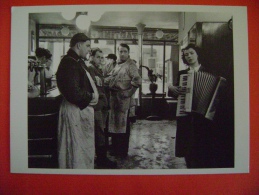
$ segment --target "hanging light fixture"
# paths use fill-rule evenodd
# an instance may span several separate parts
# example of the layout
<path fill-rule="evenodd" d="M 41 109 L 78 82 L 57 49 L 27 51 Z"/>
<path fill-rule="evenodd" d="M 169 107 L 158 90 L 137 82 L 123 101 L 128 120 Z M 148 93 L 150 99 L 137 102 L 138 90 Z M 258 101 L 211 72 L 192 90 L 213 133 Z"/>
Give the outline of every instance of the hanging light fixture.
<path fill-rule="evenodd" d="M 90 27 L 90 23 L 91 23 L 90 19 L 87 15 L 86 13 L 83 13 L 77 17 L 76 20 L 76 24 L 79 29 L 84 30 L 88 29 Z"/>
<path fill-rule="evenodd" d="M 62 35 L 67 36 L 68 36 L 70 32 L 69 28 L 65 26 L 66 27 L 62 27 L 61 31 Z"/>
<path fill-rule="evenodd" d="M 74 12 L 68 11 L 64 11 L 66 12 L 62 12 L 61 14 L 64 19 L 68 20 L 72 20 L 76 15 L 76 13 Z"/>
<path fill-rule="evenodd" d="M 164 34 L 162 30 L 157 30 L 155 35 L 156 35 L 157 38 L 160 39 L 162 38 Z"/>

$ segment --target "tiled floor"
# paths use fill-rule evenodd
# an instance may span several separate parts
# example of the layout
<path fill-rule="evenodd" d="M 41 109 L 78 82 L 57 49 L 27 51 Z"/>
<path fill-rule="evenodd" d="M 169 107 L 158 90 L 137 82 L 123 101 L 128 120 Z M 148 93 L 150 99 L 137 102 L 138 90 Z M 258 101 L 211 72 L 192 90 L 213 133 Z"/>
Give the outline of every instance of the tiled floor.
<path fill-rule="evenodd" d="M 175 169 L 186 168 L 186 165 L 184 159 L 175 157 L 174 147 L 175 143 L 176 121 L 171 121 L 165 120 L 159 121 L 137 120 L 137 122 L 132 125 L 130 138 L 129 149 L 128 157 L 123 159 L 121 158 L 116 158 L 108 154 L 108 157 L 112 160 L 117 160 L 118 165 L 118 169 Z"/>

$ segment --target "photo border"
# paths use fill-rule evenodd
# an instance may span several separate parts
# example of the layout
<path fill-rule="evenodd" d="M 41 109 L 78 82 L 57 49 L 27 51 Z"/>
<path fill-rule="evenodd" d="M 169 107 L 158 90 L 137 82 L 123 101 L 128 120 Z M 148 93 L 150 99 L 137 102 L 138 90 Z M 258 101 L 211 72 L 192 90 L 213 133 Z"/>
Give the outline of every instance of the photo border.
<path fill-rule="evenodd" d="M 11 75 L 10 112 L 10 143 L 11 169 L 11 173 L 31 173 L 54 174 L 69 174 L 104 175 L 164 175 L 193 174 L 248 173 L 249 171 L 249 82 L 248 47 L 247 14 L 247 8 L 244 6 L 194 6 L 160 5 L 76 5 L 70 6 L 40 6 L 12 7 L 11 38 Z M 28 50 L 29 24 L 29 13 L 52 12 L 59 12 L 72 9 L 76 11 L 84 11 L 90 8 L 93 10 L 103 9 L 105 11 L 125 10 L 130 11 L 164 11 L 187 12 L 222 12 L 233 13 L 234 70 L 235 116 L 235 168 L 199 169 L 173 169 L 157 170 L 153 169 L 145 170 L 140 169 L 136 170 L 103 170 L 75 169 L 71 170 L 65 169 L 40 169 L 28 168 L 27 117 L 28 110 L 27 105 L 27 69 L 22 66 L 27 63 Z"/>

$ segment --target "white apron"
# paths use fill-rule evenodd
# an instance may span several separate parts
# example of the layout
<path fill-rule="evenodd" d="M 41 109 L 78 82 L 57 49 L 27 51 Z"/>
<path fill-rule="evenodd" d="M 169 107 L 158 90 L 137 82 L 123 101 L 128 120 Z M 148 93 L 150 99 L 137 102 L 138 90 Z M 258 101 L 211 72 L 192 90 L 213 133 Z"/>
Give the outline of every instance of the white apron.
<path fill-rule="evenodd" d="M 61 105 L 59 114 L 58 133 L 58 154 L 59 168 L 84 169 L 94 169 L 95 146 L 94 129 L 94 108 L 90 105 L 96 105 L 98 101 L 99 95 L 96 87 L 89 73 L 85 70 L 94 92 L 94 96 L 92 101 L 90 103 L 84 110 L 80 110 L 80 108 L 64 99 Z"/>
<path fill-rule="evenodd" d="M 81 110 L 75 105 L 71 103 L 64 99 L 61 105 L 60 110 L 59 116 L 58 135 L 58 154 L 59 168 L 84 169 L 94 169 L 94 157 L 95 153 L 94 132 L 94 110 L 91 106 L 87 106 L 85 109 Z"/>

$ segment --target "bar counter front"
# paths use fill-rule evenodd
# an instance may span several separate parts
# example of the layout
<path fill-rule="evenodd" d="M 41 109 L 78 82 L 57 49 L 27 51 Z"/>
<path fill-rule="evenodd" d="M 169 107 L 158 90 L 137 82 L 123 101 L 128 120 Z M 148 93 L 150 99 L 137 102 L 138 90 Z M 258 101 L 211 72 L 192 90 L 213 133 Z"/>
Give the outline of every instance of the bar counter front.
<path fill-rule="evenodd" d="M 35 86 L 35 90 L 28 92 L 28 168 L 58 168 L 57 151 L 57 138 L 58 118 L 60 105 L 62 100 L 62 96 L 57 88 L 53 88 L 47 91 L 47 93 L 43 95 L 40 94 L 39 86 Z"/>

